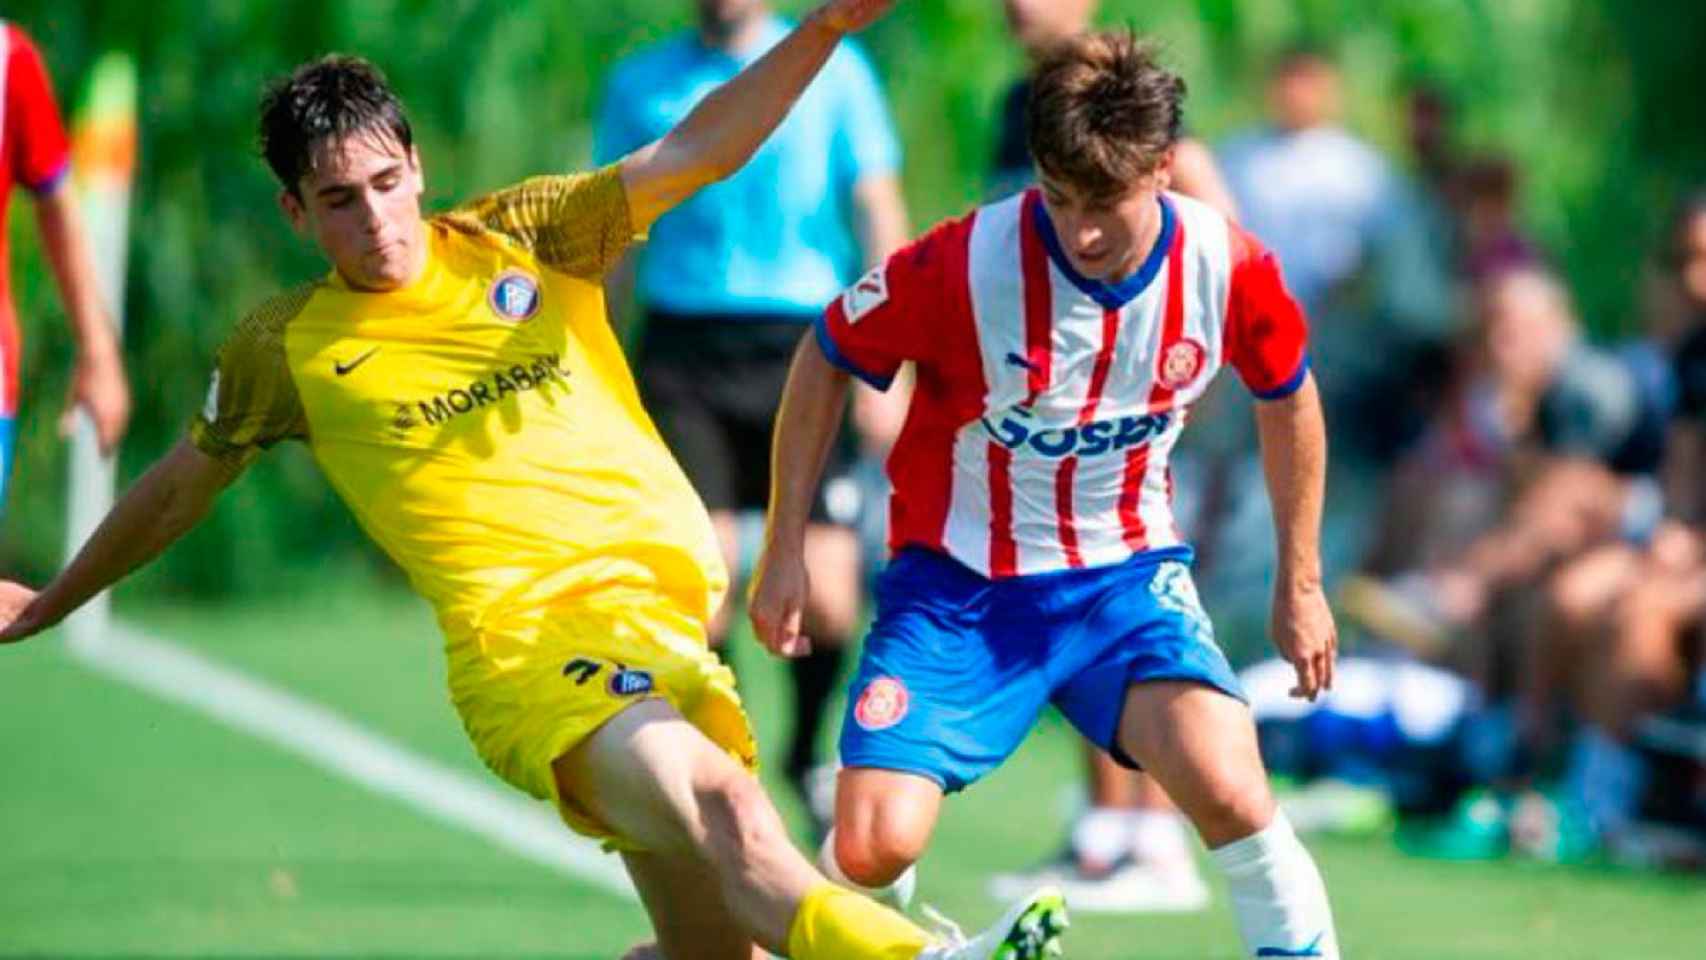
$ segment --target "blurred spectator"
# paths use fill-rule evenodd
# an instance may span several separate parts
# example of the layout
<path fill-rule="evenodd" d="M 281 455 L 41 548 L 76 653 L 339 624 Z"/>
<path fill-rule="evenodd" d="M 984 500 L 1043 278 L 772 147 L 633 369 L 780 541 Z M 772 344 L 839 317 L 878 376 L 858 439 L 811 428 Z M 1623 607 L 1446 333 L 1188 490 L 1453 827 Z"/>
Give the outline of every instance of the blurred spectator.
<path fill-rule="evenodd" d="M 646 311 L 636 366 L 649 411 L 709 508 L 732 571 L 740 570 L 740 513 L 764 510 L 768 491 L 771 429 L 793 350 L 823 306 L 906 239 L 908 228 L 898 180 L 900 149 L 875 74 L 856 44 L 843 42 L 785 122 L 739 173 L 702 191 L 654 224 L 637 266 L 637 294 Z M 700 99 L 783 38 L 790 26 L 761 0 L 697 0 L 698 29 L 633 54 L 613 68 L 600 112 L 596 153 L 605 163 L 668 132 Z M 820 823 L 829 811 L 812 802 L 810 785 L 825 710 L 860 612 L 861 548 L 852 527 L 861 518 L 860 487 L 848 476 L 857 452 L 850 446 L 836 449 L 806 542 L 813 588 L 805 623 L 814 653 L 790 662 L 797 713 L 784 770 Z M 898 429 L 895 417 L 870 409 L 855 419 L 861 426 Z M 626 302 L 628 271 L 621 271 L 610 301 L 618 309 Z M 855 404 L 905 403 L 861 388 Z M 726 609 L 713 624 L 714 641 L 720 643 L 728 622 Z"/>
<path fill-rule="evenodd" d="M 1509 159 L 1501 156 L 1486 156 L 1473 159 L 1463 165 L 1454 184 L 1460 215 L 1461 270 L 1469 281 L 1476 282 L 1501 272 L 1539 265 L 1541 259 L 1534 244 L 1527 239 L 1516 224 L 1517 172 Z"/>
<path fill-rule="evenodd" d="M 1313 364 L 1319 372 L 1337 459 L 1387 460 L 1410 439 L 1408 429 L 1390 403 L 1393 387 L 1404 383 L 1411 356 L 1419 345 L 1437 345 L 1448 338 L 1453 315 L 1448 267 L 1413 185 L 1397 174 L 1384 156 L 1341 126 L 1341 77 L 1335 64 L 1322 49 L 1302 44 L 1285 52 L 1272 69 L 1266 86 L 1267 124 L 1227 139 L 1218 154 L 1245 226 L 1268 242 L 1281 261 L 1287 284 L 1310 315 Z M 1421 132 L 1428 149 L 1437 151 L 1438 133 Z"/>
<path fill-rule="evenodd" d="M 1004 901 L 1047 883 L 1061 887 L 1073 909 L 1096 912 L 1192 911 L 1206 908 L 1210 897 L 1192 854 L 1186 821 L 1151 777 L 1122 768 L 1102 750 L 1085 743 L 1088 807 L 1077 814 L 1062 849 L 1046 862 L 1028 870 L 997 875 L 991 882 L 991 895 Z M 1033 62 L 1053 44 L 1090 28 L 1099 0 L 1004 0 L 1010 30 Z M 1027 122 L 1031 82 L 1028 74 L 1014 82 L 1002 100 L 992 178 L 997 196 L 1028 188 L 1035 180 Z M 1186 137 L 1177 144 L 1171 163 L 1171 189 L 1193 196 L 1233 216 L 1232 200 L 1210 151 L 1199 141 Z"/>
<path fill-rule="evenodd" d="M 11 187 L 17 181 L 33 193 L 41 240 L 55 276 L 79 350 L 60 432 L 69 433 L 76 409 L 83 408 L 91 417 L 102 452 L 110 455 L 124 434 L 130 415 L 130 395 L 116 336 L 100 296 L 70 181 L 70 159 L 67 141 L 44 65 L 32 40 L 19 27 L 0 21 L 0 144 L 0 224 L 4 223 Z M 20 335 L 11 293 L 6 231 L 0 228 L 0 510 L 4 509 L 6 488 L 16 442 L 15 423 L 20 395 Z"/>

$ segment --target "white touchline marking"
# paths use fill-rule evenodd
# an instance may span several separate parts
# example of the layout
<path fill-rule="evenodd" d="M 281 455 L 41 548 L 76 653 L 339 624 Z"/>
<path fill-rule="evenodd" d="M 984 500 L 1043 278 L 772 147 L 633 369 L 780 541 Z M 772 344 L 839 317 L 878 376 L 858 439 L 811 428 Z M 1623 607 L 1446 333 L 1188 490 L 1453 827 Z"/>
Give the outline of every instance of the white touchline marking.
<path fill-rule="evenodd" d="M 66 648 L 84 665 L 157 696 L 197 710 L 381 794 L 389 796 L 445 822 L 471 831 L 522 857 L 631 900 L 638 897 L 617 858 L 604 854 L 596 843 L 571 833 L 547 807 L 425 758 L 330 711 L 182 647 L 115 623 L 105 631 L 71 632 Z"/>

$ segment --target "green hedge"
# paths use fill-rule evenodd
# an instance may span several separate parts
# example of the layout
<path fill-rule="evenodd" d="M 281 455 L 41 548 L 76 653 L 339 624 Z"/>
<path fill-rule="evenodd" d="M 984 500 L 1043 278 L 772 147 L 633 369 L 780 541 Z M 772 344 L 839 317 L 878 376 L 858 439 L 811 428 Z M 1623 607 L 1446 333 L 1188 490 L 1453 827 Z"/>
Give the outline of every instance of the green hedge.
<path fill-rule="evenodd" d="M 381 64 L 412 107 L 435 207 L 527 174 L 585 163 L 601 74 L 617 56 L 688 23 L 691 0 L 516 0 L 508 3 L 318 0 L 262 5 L 234 2 L 36 0 L 9 4 L 7 16 L 36 35 L 66 101 L 93 58 L 110 48 L 131 51 L 140 63 L 143 133 L 127 299 L 129 363 L 137 388 L 137 418 L 121 464 L 128 479 L 172 443 L 201 399 L 214 350 L 234 318 L 265 293 L 324 269 L 275 211 L 273 185 L 253 149 L 254 107 L 261 83 L 302 59 L 331 49 L 358 52 Z M 1460 105 L 1462 146 L 1513 153 L 1525 170 L 1524 217 L 1569 275 L 1592 325 L 1607 332 L 1633 327 L 1642 259 L 1673 196 L 1706 169 L 1706 128 L 1694 120 L 1706 76 L 1695 42 L 1706 33 L 1706 7 L 1695 0 L 1654 0 L 1641 4 L 1555 0 L 1108 0 L 1103 19 L 1157 33 L 1191 83 L 1190 125 L 1210 141 L 1259 117 L 1261 75 L 1273 50 L 1303 35 L 1332 44 L 1345 62 L 1352 125 L 1379 144 L 1401 148 L 1402 93 L 1418 80 L 1441 86 Z M 906 187 L 919 225 L 956 212 L 980 198 L 997 94 L 1020 65 L 993 0 L 901 0 L 898 11 L 865 38 L 885 77 L 907 148 Z M 269 457 L 226 497 L 205 526 L 147 575 L 157 587 L 201 595 L 275 588 L 291 571 L 381 564 L 298 449 Z M 40 578 L 58 563 L 64 459 L 54 431 L 69 347 L 28 215 L 13 217 L 14 278 L 27 334 L 27 394 L 16 488 L 0 540 L 0 569 Z"/>

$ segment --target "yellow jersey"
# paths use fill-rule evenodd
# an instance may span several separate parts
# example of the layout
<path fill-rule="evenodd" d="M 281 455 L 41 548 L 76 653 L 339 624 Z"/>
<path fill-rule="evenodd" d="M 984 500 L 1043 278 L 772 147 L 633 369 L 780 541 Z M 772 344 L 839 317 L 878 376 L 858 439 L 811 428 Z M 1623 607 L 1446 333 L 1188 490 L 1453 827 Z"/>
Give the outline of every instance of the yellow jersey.
<path fill-rule="evenodd" d="M 191 439 L 201 451 L 237 466 L 281 439 L 303 439 L 364 530 L 395 560 L 434 607 L 447 634 L 462 635 L 487 620 L 613 586 L 654 589 L 684 612 L 703 621 L 721 601 L 728 579 L 705 508 L 642 408 L 630 371 L 606 317 L 600 278 L 633 239 L 626 195 L 615 166 L 589 174 L 535 178 L 425 221 L 430 252 L 422 276 L 406 288 L 380 293 L 352 290 L 336 275 L 268 300 L 240 323 L 222 349 L 205 409 L 191 424 Z"/>

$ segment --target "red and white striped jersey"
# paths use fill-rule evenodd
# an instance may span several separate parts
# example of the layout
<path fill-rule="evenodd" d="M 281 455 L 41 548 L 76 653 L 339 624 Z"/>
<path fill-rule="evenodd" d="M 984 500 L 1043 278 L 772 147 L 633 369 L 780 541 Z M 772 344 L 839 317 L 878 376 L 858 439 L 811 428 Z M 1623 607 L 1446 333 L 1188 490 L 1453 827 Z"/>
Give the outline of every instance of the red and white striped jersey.
<path fill-rule="evenodd" d="M 1185 425 L 1187 413 L 1223 364 L 1231 364 L 1258 398 L 1275 399 L 1295 391 L 1307 376 L 1306 319 L 1284 286 L 1276 260 L 1255 239 L 1208 206 L 1174 193 L 1162 196 L 1163 226 L 1155 248 L 1131 279 L 1112 285 L 1080 276 L 1065 258 L 1038 192 L 1033 189 L 941 225 L 876 268 L 829 306 L 817 326 L 818 342 L 831 362 L 884 390 L 903 362 L 915 363 L 916 388 L 904 427 L 887 464 L 892 485 L 890 545 L 934 548 L 992 579 L 1117 563 L 1139 553 L 1183 544 L 1173 517 L 1169 456 Z"/>

